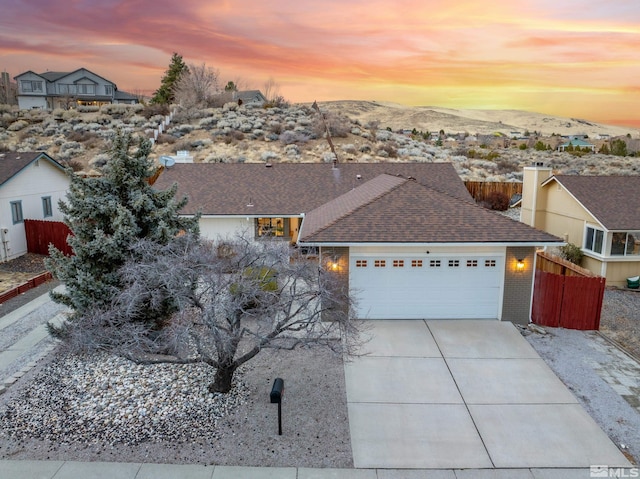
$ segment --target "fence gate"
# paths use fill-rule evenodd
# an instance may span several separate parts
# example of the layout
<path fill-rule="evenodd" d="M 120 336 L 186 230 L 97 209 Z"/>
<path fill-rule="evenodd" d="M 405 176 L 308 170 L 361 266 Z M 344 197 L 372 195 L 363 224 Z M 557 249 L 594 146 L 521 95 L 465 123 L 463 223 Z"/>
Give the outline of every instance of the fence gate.
<path fill-rule="evenodd" d="M 66 255 L 73 255 L 71 247 L 67 244 L 67 237 L 71 234 L 71 230 L 62 222 L 36 220 L 25 219 L 24 223 L 28 252 L 43 255 L 48 255 L 49 243 L 53 244 L 56 248 Z"/>
<path fill-rule="evenodd" d="M 586 276 L 559 274 L 537 269 L 535 273 L 535 278 L 532 311 L 532 319 L 534 323 L 544 326 L 584 330 L 598 330 L 599 326 L 605 286 L 605 278 L 597 276 Z"/>

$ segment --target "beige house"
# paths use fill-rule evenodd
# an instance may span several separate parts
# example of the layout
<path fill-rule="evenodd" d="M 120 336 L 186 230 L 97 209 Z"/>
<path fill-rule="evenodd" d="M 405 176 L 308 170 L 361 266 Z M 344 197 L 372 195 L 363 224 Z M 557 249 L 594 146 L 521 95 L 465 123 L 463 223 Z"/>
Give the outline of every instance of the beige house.
<path fill-rule="evenodd" d="M 593 176 L 553 175 L 551 168 L 538 164 L 524 169 L 521 222 L 563 238 L 568 242 L 580 246 L 585 255 L 582 266 L 606 278 L 608 285 L 621 287 L 626 285 L 626 278 L 640 275 L 640 204 L 637 199 L 640 189 L 640 176 Z"/>
<path fill-rule="evenodd" d="M 476 205 L 451 163 L 354 163 L 342 164 L 306 163 L 274 164 L 177 163 L 163 171 L 154 186 L 163 190 L 177 184 L 179 197 L 185 195 L 190 200 L 181 213 L 188 216 L 199 214 L 200 235 L 215 240 L 243 231 L 256 239 L 266 236 L 290 242 L 307 251 L 315 253 L 322 266 L 341 276 L 345 290 L 357 299 L 356 315 L 362 319 L 495 319 L 527 324 L 530 318 L 536 256 L 535 249 L 562 244 L 561 239 Z"/>

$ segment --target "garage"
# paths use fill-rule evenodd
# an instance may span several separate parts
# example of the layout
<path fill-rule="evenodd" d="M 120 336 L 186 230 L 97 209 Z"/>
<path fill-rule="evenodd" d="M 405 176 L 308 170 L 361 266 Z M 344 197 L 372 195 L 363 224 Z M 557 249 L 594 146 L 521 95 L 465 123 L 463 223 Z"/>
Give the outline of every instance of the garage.
<path fill-rule="evenodd" d="M 500 308 L 504 275 L 504 257 L 499 255 L 441 255 L 437 256 L 363 255 L 355 254 L 350 257 L 349 274 L 350 290 L 357 300 L 358 317 L 364 319 L 496 319 L 500 317 Z"/>

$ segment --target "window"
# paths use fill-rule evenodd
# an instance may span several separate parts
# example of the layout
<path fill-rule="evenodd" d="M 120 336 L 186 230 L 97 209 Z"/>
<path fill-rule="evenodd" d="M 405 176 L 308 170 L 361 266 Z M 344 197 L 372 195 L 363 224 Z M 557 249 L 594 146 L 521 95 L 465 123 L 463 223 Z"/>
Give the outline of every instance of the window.
<path fill-rule="evenodd" d="M 374 267 L 386 267 L 386 261 L 384 260 L 375 260 L 374 263 Z"/>
<path fill-rule="evenodd" d="M 30 93 L 33 92 L 37 92 L 42 93 L 43 91 L 43 82 L 41 81 L 21 81 L 21 86 L 22 92 Z"/>
<path fill-rule="evenodd" d="M 448 262 L 448 266 L 451 267 L 459 267 L 460 263 L 459 260 L 449 260 Z"/>
<path fill-rule="evenodd" d="M 467 260 L 466 262 L 466 266 L 469 267 L 477 267 L 478 265 L 478 261 L 476 260 Z"/>
<path fill-rule="evenodd" d="M 430 260 L 430 262 L 429 266 L 432 267 L 440 267 L 441 265 L 441 261 L 439 260 Z"/>
<path fill-rule="evenodd" d="M 113 95 L 113 87 L 110 85 L 105 85 L 105 94 L 109 96 Z"/>
<path fill-rule="evenodd" d="M 11 208 L 13 224 L 15 224 L 23 222 L 23 217 L 22 206 L 21 201 L 13 201 L 10 203 L 11 207 Z"/>
<path fill-rule="evenodd" d="M 485 264 L 484 262 L 485 267 L 496 267 L 496 260 L 485 260 Z"/>
<path fill-rule="evenodd" d="M 393 260 L 393 267 L 404 267 L 404 260 Z"/>
<path fill-rule="evenodd" d="M 421 260 L 412 260 L 411 265 L 413 267 L 422 267 L 423 265 L 423 261 Z"/>
<path fill-rule="evenodd" d="M 48 197 L 42 197 L 43 213 L 44 218 L 53 216 L 52 203 L 51 196 L 46 196 Z"/>
<path fill-rule="evenodd" d="M 77 87 L 77 93 L 81 95 L 91 95 L 95 94 L 95 85 L 91 84 L 78 84 Z"/>
<path fill-rule="evenodd" d="M 640 255 L 640 231 L 630 231 L 628 232 L 616 232 L 612 233 L 611 255 L 635 256 Z"/>
<path fill-rule="evenodd" d="M 584 248 L 587 250 L 592 251 L 599 254 L 603 254 L 603 249 L 604 231 L 591 227 L 587 227 L 585 238 L 585 243 Z"/>
<path fill-rule="evenodd" d="M 283 237 L 288 237 L 288 218 L 257 218 L 256 220 L 257 236 L 262 237 L 266 236 Z"/>
<path fill-rule="evenodd" d="M 356 267 L 367 267 L 367 260 L 356 260 Z"/>

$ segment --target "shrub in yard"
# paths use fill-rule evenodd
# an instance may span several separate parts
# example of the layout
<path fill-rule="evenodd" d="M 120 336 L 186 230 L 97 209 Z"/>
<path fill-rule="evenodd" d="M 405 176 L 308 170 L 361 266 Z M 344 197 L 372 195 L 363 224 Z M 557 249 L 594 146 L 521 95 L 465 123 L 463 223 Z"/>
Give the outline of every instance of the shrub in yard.
<path fill-rule="evenodd" d="M 488 194 L 485 200 L 485 204 L 489 209 L 499 211 L 506 211 L 509 207 L 510 200 L 508 196 L 504 193 L 495 191 Z"/>
<path fill-rule="evenodd" d="M 577 265 L 580 265 L 583 257 L 584 257 L 584 253 L 582 252 L 581 248 L 576 245 L 572 243 L 567 243 L 567 244 L 559 248 L 562 258 L 563 258 Z"/>
<path fill-rule="evenodd" d="M 100 108 L 99 106 L 95 105 L 80 105 L 77 107 L 77 111 L 81 113 L 89 113 L 98 112 Z"/>
<path fill-rule="evenodd" d="M 19 120 L 10 124 L 8 128 L 6 129 L 9 131 L 19 131 L 27 127 L 29 124 L 27 121 L 23 120 Z"/>
<path fill-rule="evenodd" d="M 168 105 L 164 104 L 157 104 L 149 104 L 143 107 L 142 111 L 139 114 L 147 119 L 151 118 L 158 115 L 165 116 L 169 114 L 169 109 Z"/>

